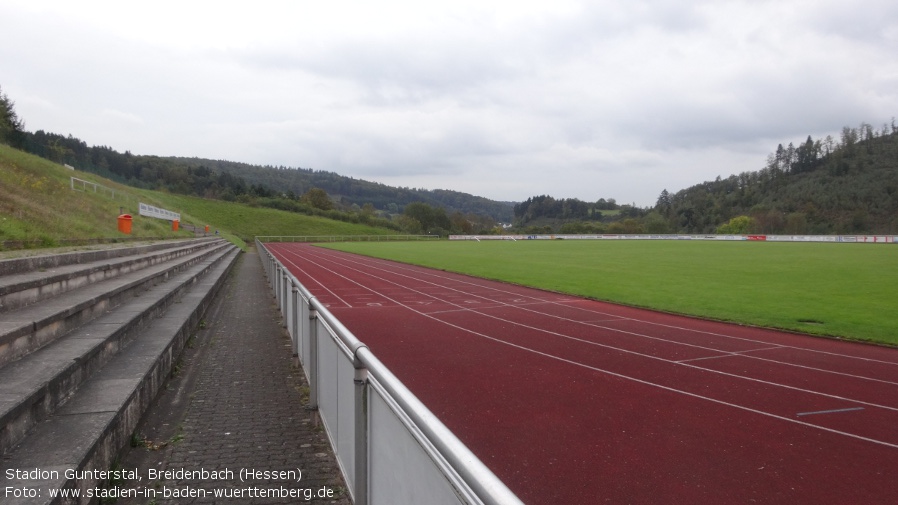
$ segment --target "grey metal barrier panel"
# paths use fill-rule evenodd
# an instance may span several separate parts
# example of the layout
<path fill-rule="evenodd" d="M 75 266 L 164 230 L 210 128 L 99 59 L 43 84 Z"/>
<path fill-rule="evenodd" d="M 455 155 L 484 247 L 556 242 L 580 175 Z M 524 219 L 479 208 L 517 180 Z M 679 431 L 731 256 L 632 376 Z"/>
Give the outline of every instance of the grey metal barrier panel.
<path fill-rule="evenodd" d="M 358 488 L 356 475 L 354 418 L 357 414 L 353 408 L 354 390 L 353 383 L 355 371 L 349 352 L 333 334 L 320 316 L 317 320 L 318 328 L 318 373 L 317 382 L 319 391 L 318 404 L 320 416 L 336 453 L 337 459 L 349 487 L 358 504 Z"/>
<path fill-rule="evenodd" d="M 371 379 L 372 388 L 389 407 L 433 464 L 429 466 L 422 460 L 416 460 L 411 449 L 415 446 L 408 443 L 406 452 L 401 452 L 401 442 L 410 442 L 407 436 L 400 440 L 383 436 L 380 430 L 371 430 L 371 453 L 369 457 L 372 467 L 371 487 L 383 494 L 384 503 L 446 503 L 521 504 L 520 500 L 431 412 L 365 347 L 358 350 L 358 358 L 368 369 Z M 371 397 L 372 420 L 386 431 L 391 416 L 378 413 L 376 397 Z M 373 462 L 402 465 L 410 470 L 404 474 L 391 473 L 393 466 L 374 465 Z M 413 484 L 401 484 L 412 474 L 417 482 Z M 390 490 L 385 489 L 398 478 L 404 479 Z M 409 460 L 404 463 L 397 462 L 394 458 L 398 455 Z M 446 481 L 441 480 L 434 470 L 438 470 Z M 458 501 L 452 501 L 449 488 Z M 445 490 L 442 494 L 435 493 L 439 489 Z M 449 484 L 447 488 L 439 484 Z"/>
<path fill-rule="evenodd" d="M 433 465 L 431 453 L 435 451 L 429 447 L 426 437 L 418 430 L 413 431 L 414 426 L 387 393 L 372 378 L 373 392 L 369 397 L 368 406 L 372 422 L 376 424 L 376 430 L 371 430 L 369 442 L 370 486 L 371 501 L 381 503 L 426 503 L 430 505 L 468 503 L 477 502 L 471 497 L 465 502 L 459 498 L 464 487 L 446 478 L 447 472 L 442 467 L 449 464 L 442 460 Z M 394 472 L 395 468 L 408 468 L 407 472 Z"/>
<path fill-rule="evenodd" d="M 381 504 L 399 505 L 425 503 L 508 505 L 523 503 L 403 385 L 400 381 L 293 276 L 289 274 L 287 283 L 296 287 L 295 303 L 300 304 L 291 312 L 304 315 L 297 320 L 300 357 L 310 383 L 310 407 L 317 408 L 354 501 L 356 505 Z M 280 270 L 285 270 L 278 260 L 257 240 L 264 262 L 270 262 Z M 280 283 L 272 278 L 276 295 Z"/>

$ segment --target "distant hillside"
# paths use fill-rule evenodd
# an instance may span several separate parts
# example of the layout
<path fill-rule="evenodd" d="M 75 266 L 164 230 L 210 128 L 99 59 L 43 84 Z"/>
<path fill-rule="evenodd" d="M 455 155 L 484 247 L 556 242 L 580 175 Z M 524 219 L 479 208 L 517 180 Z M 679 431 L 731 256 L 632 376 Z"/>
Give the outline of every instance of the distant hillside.
<path fill-rule="evenodd" d="M 185 165 L 207 167 L 217 172 L 230 174 L 243 179 L 250 184 L 301 195 L 313 188 L 323 189 L 332 197 L 337 199 L 346 206 L 372 204 L 376 209 L 396 213 L 401 212 L 405 205 L 415 202 L 423 202 L 435 207 L 444 207 L 448 213 L 457 212 L 489 216 L 498 221 L 511 222 L 513 212 L 513 203 L 499 202 L 461 192 L 449 190 L 433 190 L 396 187 L 340 175 L 334 172 L 297 168 L 259 166 L 236 162 L 195 158 L 169 157 L 164 159 Z"/>
<path fill-rule="evenodd" d="M 59 164 L 4 145 L 0 142 L 0 249 L 42 248 L 85 243 L 93 241 L 118 241 L 127 239 L 186 238 L 193 236 L 192 229 L 202 230 L 206 226 L 238 244 L 249 241 L 256 235 L 374 235 L 397 234 L 395 230 L 268 208 L 129 187 L 93 174 L 70 170 Z M 176 233 L 168 221 L 140 216 L 137 209 L 139 201 L 180 213 L 182 226 Z M 118 231 L 118 217 L 122 212 L 133 215 L 132 233 L 128 236 Z M 71 183 L 71 176 L 88 182 Z"/>
<path fill-rule="evenodd" d="M 138 156 L 103 146 L 90 147 L 78 138 L 39 131 L 32 133 L 24 131 L 24 124 L 16 115 L 11 100 L 0 92 L 0 141 L 58 163 L 64 163 L 134 187 L 274 208 L 418 233 L 422 227 L 402 214 L 412 203 L 421 202 L 438 210 L 448 223 L 434 228 L 435 233 L 496 233 L 495 221 L 514 222 L 517 231 L 577 233 L 776 233 L 795 234 L 872 233 L 898 234 L 898 126 L 893 122 L 878 129 L 865 123 L 856 128 L 843 127 L 840 138 L 811 139 L 798 145 L 778 146 L 762 169 L 702 183 L 673 193 L 662 191 L 654 208 L 619 207 L 613 199 L 590 202 L 539 195 L 520 203 L 499 202 L 456 191 L 394 187 L 323 171 L 297 168 L 256 166 L 237 162 L 192 158 Z M 327 192 L 319 199 L 308 198 L 311 189 Z"/>
<path fill-rule="evenodd" d="M 390 215 L 401 214 L 405 206 L 414 202 L 423 202 L 435 207 L 444 208 L 448 214 L 456 212 L 467 215 L 485 216 L 497 221 L 511 222 L 513 203 L 495 201 L 456 191 L 401 188 L 344 176 L 335 173 L 308 169 L 251 165 L 239 162 L 181 157 L 164 157 L 148 155 L 134 155 L 128 151 L 121 153 L 107 146 L 89 146 L 78 138 L 38 130 L 34 133 L 24 132 L 23 149 L 36 155 L 136 187 L 171 191 L 177 193 L 232 201 L 244 193 L 260 197 L 285 196 L 294 200 L 314 188 L 322 189 L 345 210 L 370 204 L 376 209 Z"/>
<path fill-rule="evenodd" d="M 810 137 L 797 147 L 779 145 L 762 169 L 705 182 L 673 193 L 663 189 L 654 207 L 641 208 L 618 204 L 612 199 L 586 202 L 575 199 L 558 199 L 545 195 L 534 196 L 514 206 L 516 230 L 531 233 L 693 233 L 835 234 L 844 233 L 869 233 L 898 234 L 898 127 L 893 123 L 877 129 L 866 123 L 857 128 L 845 127 L 838 141 L 830 136 L 816 141 Z"/>
<path fill-rule="evenodd" d="M 688 233 L 711 233 L 728 230 L 719 228 L 734 218 L 745 215 L 745 229 L 732 231 L 777 234 L 898 233 L 898 128 L 893 121 L 892 125 L 884 125 L 878 130 L 865 123 L 858 128 L 844 128 L 838 141 L 830 137 L 815 141 L 810 137 L 800 145 L 779 146 L 769 157 L 763 169 L 702 183 L 672 194 L 663 190 L 653 211 L 665 219 L 670 230 Z"/>
<path fill-rule="evenodd" d="M 446 210 L 457 218 L 451 233 L 461 233 L 464 224 L 478 221 L 476 215 L 516 224 L 520 231 L 578 233 L 767 233 L 771 234 L 898 233 L 898 127 L 885 125 L 879 131 L 864 123 L 858 128 L 844 128 L 840 139 L 808 139 L 798 146 L 779 146 L 762 169 L 702 183 L 673 193 L 662 191 L 654 208 L 617 206 L 613 199 L 587 203 L 574 199 L 555 199 L 544 194 L 515 205 L 454 191 L 399 188 L 316 170 L 257 166 L 242 163 L 194 158 L 137 156 L 102 146 L 89 147 L 80 139 L 43 132 L 26 133 L 25 149 L 51 160 L 75 166 L 136 187 L 267 206 L 302 212 L 310 212 L 296 200 L 313 188 L 321 189 L 340 204 L 328 217 L 380 219 L 381 225 L 389 225 L 410 203 L 419 202 Z M 368 217 L 363 208 L 373 206 L 381 217 Z M 473 232 L 482 233 L 489 225 L 476 225 Z"/>
<path fill-rule="evenodd" d="M 129 151 L 121 153 L 108 146 L 91 146 L 70 134 L 66 136 L 41 130 L 34 132 L 25 131 L 23 122 L 15 112 L 13 101 L 0 91 L 0 142 L 59 164 L 64 164 L 132 187 L 265 207 L 413 233 L 490 233 L 496 230 L 496 221 L 511 222 L 513 204 L 498 202 L 457 191 L 399 188 L 343 176 L 330 172 L 296 168 L 257 166 L 236 162 L 195 158 L 162 157 L 149 155 L 134 155 Z M 405 214 L 409 208 L 418 218 Z M 433 223 L 427 227 L 419 218 Z"/>

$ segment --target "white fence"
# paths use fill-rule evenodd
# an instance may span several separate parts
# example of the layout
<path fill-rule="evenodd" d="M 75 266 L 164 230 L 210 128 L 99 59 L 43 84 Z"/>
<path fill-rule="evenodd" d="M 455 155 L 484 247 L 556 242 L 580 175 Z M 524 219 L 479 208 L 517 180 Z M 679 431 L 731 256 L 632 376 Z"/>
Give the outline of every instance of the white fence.
<path fill-rule="evenodd" d="M 72 190 L 79 190 L 87 192 L 89 187 L 95 193 L 105 194 L 115 199 L 116 195 L 114 189 L 89 181 L 74 177 L 70 177 L 70 186 Z"/>
<path fill-rule="evenodd" d="M 888 235 L 729 235 L 681 235 L 677 234 L 665 235 L 637 234 L 586 234 L 582 235 L 562 234 L 538 234 L 534 235 L 450 235 L 449 240 L 472 240 L 476 241 L 487 240 L 554 240 L 558 239 L 579 240 L 708 240 L 741 241 L 794 242 L 865 243 L 898 243 L 898 236 Z"/>
<path fill-rule="evenodd" d="M 464 445 L 347 329 L 271 254 L 257 237 L 256 245 L 293 343 L 293 352 L 301 362 L 310 385 L 310 407 L 318 409 L 355 505 L 480 504 L 522 504 L 520 500 Z"/>

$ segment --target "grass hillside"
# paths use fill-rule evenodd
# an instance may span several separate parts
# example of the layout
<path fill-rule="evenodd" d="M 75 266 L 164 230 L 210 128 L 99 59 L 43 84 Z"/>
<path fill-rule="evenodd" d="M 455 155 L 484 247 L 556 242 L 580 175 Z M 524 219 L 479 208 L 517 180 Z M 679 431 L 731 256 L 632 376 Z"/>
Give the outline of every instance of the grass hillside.
<path fill-rule="evenodd" d="M 137 203 L 141 202 L 180 213 L 182 225 L 210 226 L 210 231 L 219 230 L 222 235 L 240 246 L 257 235 L 363 235 L 394 234 L 394 231 L 277 210 L 131 188 L 89 173 L 71 170 L 63 166 L 0 144 L 0 244 L 6 243 L 5 248 L 39 248 L 66 245 L 72 241 L 91 239 L 121 240 L 129 236 L 118 231 L 118 215 L 125 213 L 133 216 L 131 238 L 186 238 L 194 235 L 184 227 L 178 232 L 173 232 L 168 221 L 139 216 Z M 96 189 L 89 185 L 76 184 L 76 190 L 72 190 L 71 176 L 103 186 Z"/>

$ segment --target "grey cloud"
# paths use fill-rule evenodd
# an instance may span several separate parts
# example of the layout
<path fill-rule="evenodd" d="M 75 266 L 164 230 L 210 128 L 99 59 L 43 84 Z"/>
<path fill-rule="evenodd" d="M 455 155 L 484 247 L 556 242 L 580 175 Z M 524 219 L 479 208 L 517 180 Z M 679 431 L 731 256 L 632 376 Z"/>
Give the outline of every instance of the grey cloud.
<path fill-rule="evenodd" d="M 386 6 L 390 16 L 347 28 L 348 16 L 320 3 L 321 16 L 277 37 L 240 33 L 240 43 L 171 44 L 68 21 L 52 12 L 23 14 L 8 4 L 0 5 L 0 17 L 13 20 L 0 37 L 1 86 L 17 103 L 28 127 L 73 134 L 89 142 L 145 154 L 181 154 L 265 164 L 309 167 L 401 185 L 457 189 L 503 200 L 520 200 L 541 192 L 592 200 L 603 196 L 650 205 L 662 188 L 674 191 L 709 178 L 759 168 L 777 143 L 815 138 L 864 121 L 876 124 L 894 117 L 898 108 L 898 69 L 895 61 L 898 6 L 880 0 L 857 7 L 832 1 L 706 1 L 644 0 L 629 2 L 559 2 L 559 6 L 509 15 L 491 4 L 436 10 L 419 2 L 405 20 L 406 7 Z M 205 19 L 182 19 L 180 25 L 208 29 Z M 296 4 L 266 4 L 276 12 Z M 263 26 L 266 13 L 246 27 Z M 106 12 L 88 4 L 92 17 Z M 189 17 L 203 10 L 198 8 L 179 13 Z M 334 24 L 304 29 L 317 22 Z"/>
<path fill-rule="evenodd" d="M 878 0 L 860 4 L 844 2 L 828 2 L 822 5 L 814 4 L 814 9 L 808 9 L 800 16 L 805 19 L 809 26 L 828 36 L 837 36 L 850 40 L 857 41 L 872 45 L 877 44 L 884 44 L 891 47 L 892 54 L 898 50 L 898 6 L 895 2 Z"/>

